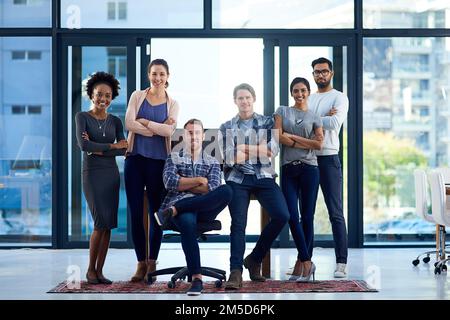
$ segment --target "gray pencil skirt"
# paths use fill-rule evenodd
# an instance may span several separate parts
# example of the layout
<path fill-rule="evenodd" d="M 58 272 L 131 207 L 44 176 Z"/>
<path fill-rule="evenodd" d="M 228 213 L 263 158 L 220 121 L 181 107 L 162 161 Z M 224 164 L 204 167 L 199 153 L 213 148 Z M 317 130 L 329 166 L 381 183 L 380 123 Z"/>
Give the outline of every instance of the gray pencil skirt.
<path fill-rule="evenodd" d="M 112 168 L 92 169 L 83 171 L 83 191 L 93 218 L 95 228 L 102 230 L 109 230 L 117 227 L 120 181 L 120 175 L 117 167 L 110 167 Z"/>

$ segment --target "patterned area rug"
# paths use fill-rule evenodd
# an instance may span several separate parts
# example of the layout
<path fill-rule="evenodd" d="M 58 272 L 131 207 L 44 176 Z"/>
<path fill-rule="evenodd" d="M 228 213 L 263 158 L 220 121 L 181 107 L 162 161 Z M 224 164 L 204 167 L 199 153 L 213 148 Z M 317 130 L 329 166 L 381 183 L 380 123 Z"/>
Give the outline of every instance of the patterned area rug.
<path fill-rule="evenodd" d="M 377 292 L 377 290 L 372 288 L 363 280 L 338 280 L 316 281 L 308 283 L 299 283 L 286 281 L 268 280 L 263 283 L 248 281 L 244 281 L 243 286 L 240 290 L 225 290 L 224 287 L 216 289 L 214 281 L 204 281 L 204 293 L 295 293 L 318 292 Z M 82 281 L 79 288 L 71 288 L 65 281 L 46 293 L 111 293 L 154 294 L 185 293 L 190 286 L 189 283 L 182 281 L 177 282 L 175 288 L 171 289 L 167 287 L 167 282 L 162 282 L 158 281 L 151 285 L 143 283 L 133 283 L 125 281 L 117 281 L 110 285 L 92 285 Z"/>

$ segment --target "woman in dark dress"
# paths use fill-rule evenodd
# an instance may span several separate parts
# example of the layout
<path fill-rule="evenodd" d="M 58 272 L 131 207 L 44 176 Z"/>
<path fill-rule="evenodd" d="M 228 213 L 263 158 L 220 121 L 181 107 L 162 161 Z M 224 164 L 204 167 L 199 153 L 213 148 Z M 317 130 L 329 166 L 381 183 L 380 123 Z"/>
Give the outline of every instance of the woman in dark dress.
<path fill-rule="evenodd" d="M 87 94 L 92 102 L 90 111 L 77 113 L 75 118 L 76 122 L 76 135 L 79 146 L 83 152 L 83 190 L 94 221 L 94 230 L 90 239 L 90 250 L 89 265 L 86 277 L 89 284 L 112 284 L 111 280 L 104 277 L 103 268 L 110 241 L 111 229 L 117 228 L 120 179 L 118 168 L 116 163 L 115 156 L 124 155 L 128 145 L 124 136 L 122 123 L 119 118 L 106 112 L 112 100 L 118 96 L 119 82 L 110 74 L 103 72 L 97 72 L 91 76 L 86 85 Z"/>

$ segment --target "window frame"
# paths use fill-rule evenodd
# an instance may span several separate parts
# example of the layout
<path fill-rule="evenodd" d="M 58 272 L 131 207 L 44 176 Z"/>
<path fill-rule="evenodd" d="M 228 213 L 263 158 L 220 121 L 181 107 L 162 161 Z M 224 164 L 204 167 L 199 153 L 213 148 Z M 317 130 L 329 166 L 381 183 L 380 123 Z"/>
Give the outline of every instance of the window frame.
<path fill-rule="evenodd" d="M 348 37 L 353 44 L 353 68 L 355 80 L 355 94 L 352 101 L 355 106 L 363 106 L 362 78 L 363 72 L 362 64 L 363 44 L 364 39 L 374 37 L 450 37 L 448 29 L 443 28 L 425 29 L 417 28 L 401 29 L 369 29 L 363 27 L 363 0 L 354 0 L 354 28 L 348 29 L 319 30 L 315 29 L 212 29 L 212 19 L 211 0 L 203 0 L 203 28 L 197 29 L 75 29 L 61 28 L 60 0 L 52 0 L 52 20 L 51 27 L 33 28 L 0 28 L 0 37 L 51 37 L 52 41 L 51 61 L 53 66 L 52 71 L 52 105 L 56 106 L 64 102 L 64 71 L 67 67 L 64 57 L 63 43 L 68 40 L 87 39 L 94 42 L 99 39 L 106 37 L 113 37 L 131 39 L 136 42 L 132 45 L 133 49 L 142 42 L 141 59 L 145 60 L 145 41 L 151 38 L 158 37 L 188 38 L 193 37 L 262 37 L 267 42 L 277 42 L 281 39 L 290 39 L 308 37 L 325 37 L 332 38 L 338 36 Z M 362 157 L 363 113 L 361 108 L 351 108 L 347 120 L 354 123 L 352 131 L 348 133 L 352 140 L 347 143 L 355 146 L 349 154 L 348 160 L 355 174 L 349 182 L 349 193 L 353 194 L 354 198 L 349 208 L 349 222 L 356 231 L 349 237 L 349 246 L 354 248 L 371 247 L 412 247 L 401 242 L 390 244 L 376 243 L 372 245 L 364 245 L 363 220 L 363 161 Z M 52 156 L 53 163 L 61 163 L 61 166 L 52 166 L 52 248 L 64 248 L 65 243 L 62 220 L 67 208 L 67 193 L 63 189 L 67 184 L 67 169 L 64 165 L 67 148 L 67 136 L 65 124 L 68 115 L 60 108 L 52 108 L 52 141 L 53 145 Z M 413 245 L 413 247 L 427 247 L 431 244 Z M 128 70 L 128 77 L 132 78 L 132 70 Z M 12 245 L 8 248 L 20 248 L 21 246 Z M 271 70 L 268 61 L 265 70 Z M 86 248 L 85 243 L 79 245 Z"/>

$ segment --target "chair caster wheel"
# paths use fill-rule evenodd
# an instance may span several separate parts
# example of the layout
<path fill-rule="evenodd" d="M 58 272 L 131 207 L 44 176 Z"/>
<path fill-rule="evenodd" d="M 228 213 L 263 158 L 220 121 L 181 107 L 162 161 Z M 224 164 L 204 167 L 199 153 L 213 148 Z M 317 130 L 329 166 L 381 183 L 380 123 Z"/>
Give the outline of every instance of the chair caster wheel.
<path fill-rule="evenodd" d="M 417 259 L 415 260 L 413 260 L 412 263 L 415 267 L 416 266 L 421 262 Z"/>
<path fill-rule="evenodd" d="M 441 269 L 438 267 L 436 267 L 434 271 L 435 276 L 437 274 L 441 274 Z"/>
<path fill-rule="evenodd" d="M 222 283 L 224 283 L 220 280 L 216 280 L 215 283 L 215 287 L 217 288 L 221 288 L 222 287 Z"/>
<path fill-rule="evenodd" d="M 442 267 L 442 271 L 447 271 L 447 267 L 444 263 L 444 265 L 442 265 L 441 269 Z"/>
<path fill-rule="evenodd" d="M 430 257 L 426 256 L 428 257 L 423 258 L 423 260 L 422 260 L 424 263 L 428 263 L 430 261 Z"/>
<path fill-rule="evenodd" d="M 171 289 L 175 288 L 175 282 L 171 281 L 170 280 L 167 284 L 167 286 L 170 290 Z"/>

